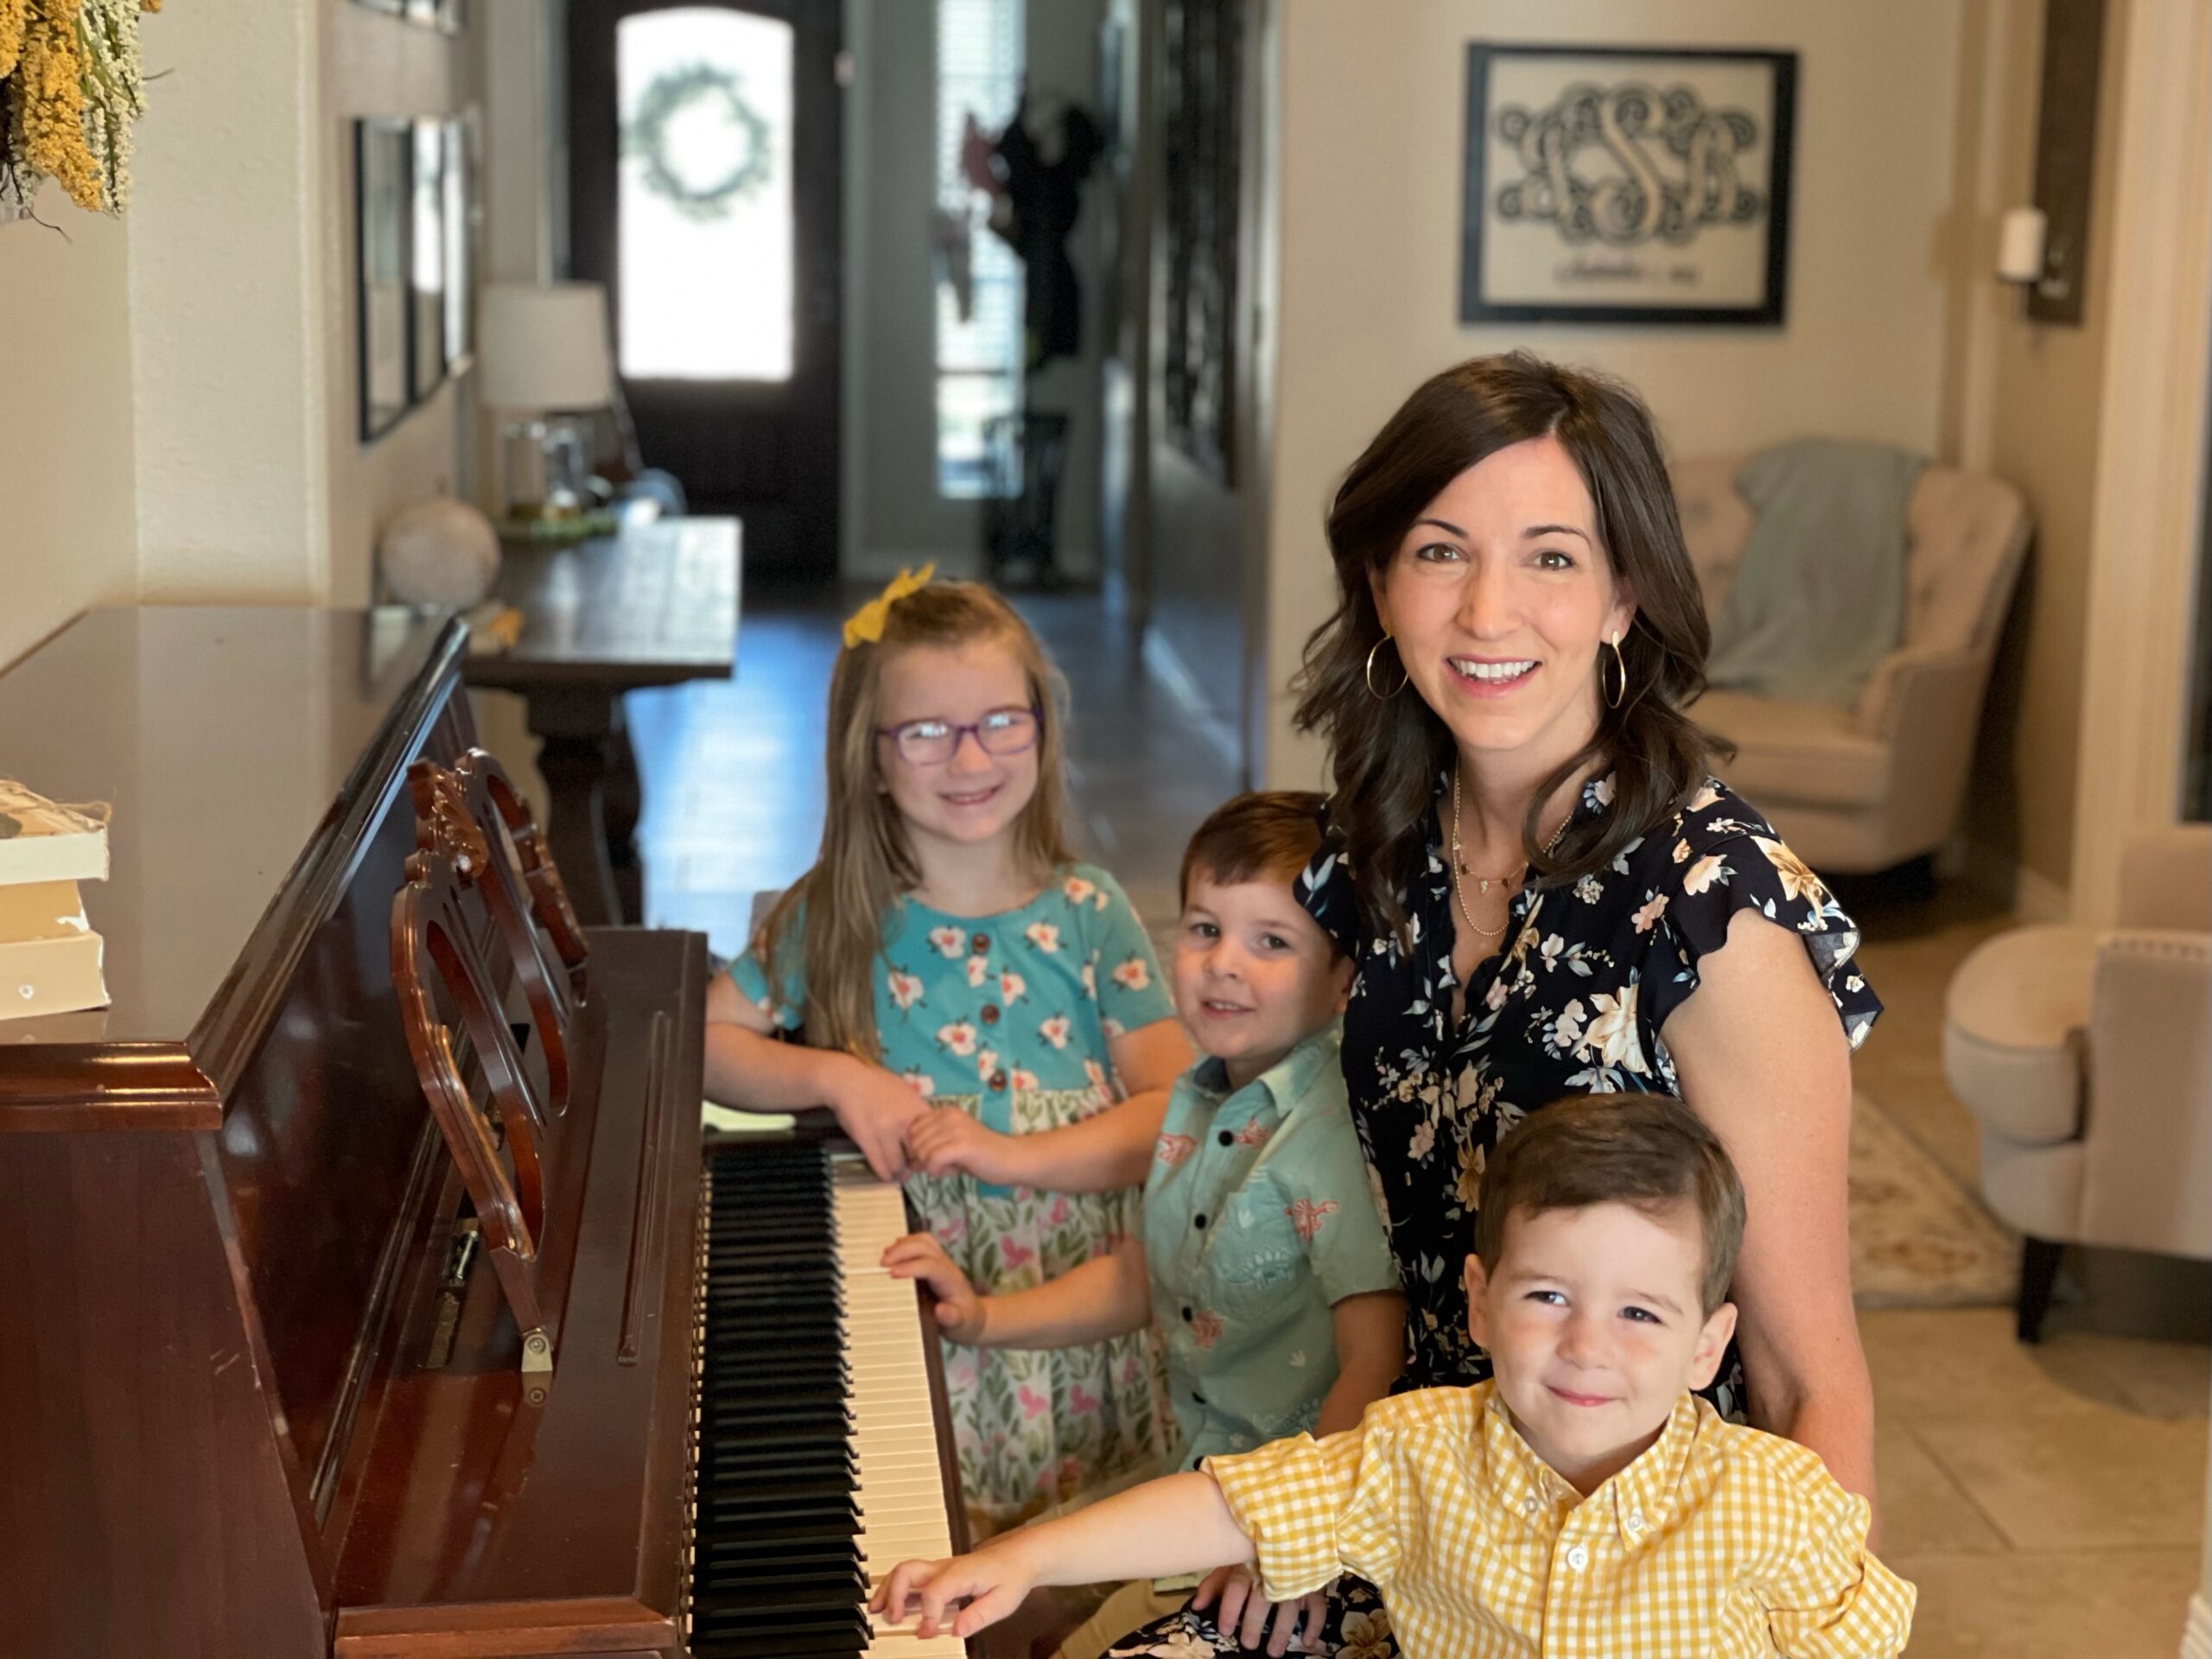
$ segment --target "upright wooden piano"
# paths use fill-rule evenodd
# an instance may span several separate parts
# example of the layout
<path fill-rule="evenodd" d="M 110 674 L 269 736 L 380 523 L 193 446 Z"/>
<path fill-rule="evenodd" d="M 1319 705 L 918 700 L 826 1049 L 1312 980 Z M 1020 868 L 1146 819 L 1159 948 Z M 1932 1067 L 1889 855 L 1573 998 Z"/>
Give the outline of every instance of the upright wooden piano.
<path fill-rule="evenodd" d="M 702 1147 L 704 941 L 680 931 L 575 929 L 536 827 L 474 738 L 459 681 L 464 633 L 390 612 L 151 608 L 93 612 L 0 677 L 0 770 L 58 799 L 112 801 L 111 880 L 86 889 L 112 1006 L 90 1013 L 0 1022 L 0 1655 L 379 1659 L 379 1656 L 957 1654 L 958 1645 L 869 1627 L 860 1601 L 891 1560 L 951 1548 L 960 1535 L 933 1346 L 912 1288 L 875 1269 L 881 1246 L 906 1225 L 902 1201 L 813 1142 Z"/>

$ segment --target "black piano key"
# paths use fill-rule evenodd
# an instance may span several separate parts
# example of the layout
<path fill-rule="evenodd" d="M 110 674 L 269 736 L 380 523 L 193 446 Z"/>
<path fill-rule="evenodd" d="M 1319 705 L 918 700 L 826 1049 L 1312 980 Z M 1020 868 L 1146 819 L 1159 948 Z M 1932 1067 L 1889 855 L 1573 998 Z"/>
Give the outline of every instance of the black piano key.
<path fill-rule="evenodd" d="M 806 1549 L 778 1542 L 763 1542 L 744 1549 L 717 1549 L 698 1554 L 694 1569 L 694 1589 L 712 1584 L 759 1583 L 771 1577 L 836 1575 L 852 1586 L 857 1598 L 864 1601 L 869 1591 L 868 1581 L 849 1548 L 841 1554 L 821 1549 Z"/>
<path fill-rule="evenodd" d="M 725 1637 L 702 1637 L 696 1635 L 688 1645 L 692 1659 L 779 1659 L 780 1656 L 804 1656 L 804 1659 L 861 1659 L 867 1650 L 868 1632 L 864 1630 L 856 1634 L 836 1633 L 825 1637 L 813 1633 L 791 1632 L 734 1633 Z"/>
<path fill-rule="evenodd" d="M 855 1605 L 855 1588 L 849 1576 L 842 1580 L 835 1578 L 807 1580 L 785 1577 L 755 1581 L 747 1590 L 750 1612 L 758 1617 L 786 1619 L 805 1614 L 850 1616 Z"/>
<path fill-rule="evenodd" d="M 762 1517 L 741 1515 L 711 1519 L 703 1510 L 695 1527 L 695 1536 L 701 1552 L 707 1544 L 740 1545 L 789 1539 L 815 1542 L 837 1541 L 851 1548 L 855 1560 L 859 1553 L 854 1541 L 861 1531 L 857 1518 L 849 1511 L 836 1516 L 798 1515 Z"/>
<path fill-rule="evenodd" d="M 718 1491 L 700 1503 L 696 1528 L 699 1537 L 737 1539 L 776 1535 L 781 1527 L 817 1523 L 824 1528 L 844 1528 L 857 1533 L 861 1520 L 858 1503 L 853 1492 L 833 1492 L 763 1502 L 756 1494 L 726 1493 Z"/>
<path fill-rule="evenodd" d="M 835 1190 L 826 1154 L 817 1144 L 720 1148 L 707 1158 L 712 1192 L 700 1292 L 702 1327 L 696 1351 L 697 1414 L 690 1650 L 699 1659 L 824 1659 L 867 1652 L 870 1632 L 863 1605 L 870 1588 L 861 1564 L 851 1368 L 844 1350 L 846 1296 L 836 1260 Z"/>

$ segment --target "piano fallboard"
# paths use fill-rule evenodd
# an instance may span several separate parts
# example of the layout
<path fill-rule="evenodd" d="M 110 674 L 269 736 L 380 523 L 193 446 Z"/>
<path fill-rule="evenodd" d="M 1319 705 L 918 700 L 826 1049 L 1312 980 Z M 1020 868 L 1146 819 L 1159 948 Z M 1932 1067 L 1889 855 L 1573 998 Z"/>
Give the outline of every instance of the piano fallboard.
<path fill-rule="evenodd" d="M 349 1659 L 435 1652 L 595 1651 L 607 1640 L 655 1653 L 677 1649 L 688 1424 L 706 957 L 700 935 L 618 929 L 588 931 L 595 995 L 588 1007 L 578 1074 L 590 1080 L 557 1123 L 548 1213 L 576 1218 L 546 1264 L 563 1316 L 556 1371 L 538 1402 L 518 1367 L 515 1331 L 488 1269 L 473 1273 L 447 1363 L 434 1371 L 419 1364 L 431 1341 L 444 1236 L 419 1250 L 398 1347 L 406 1362 L 376 1392 L 340 1491 L 353 1510 L 337 1574 L 334 1652 Z M 635 1006 L 626 988 L 672 989 L 657 1006 Z M 603 1078 L 650 1079 L 647 1087 L 603 1088 Z M 480 1646 L 454 1645 L 461 1628 L 480 1631 Z"/>
<path fill-rule="evenodd" d="M 416 832 L 404 779 L 418 760 L 451 767 L 474 743 L 456 629 L 387 613 L 176 608 L 87 617 L 0 677 L 0 758 L 47 794 L 114 802 L 113 880 L 86 889 L 91 923 L 108 938 L 111 1008 L 0 1027 L 0 1654 L 278 1659 L 682 1653 L 687 1599 L 707 958 L 697 935 L 620 929 L 589 932 L 583 999 L 569 1036 L 569 1103 L 546 1127 L 544 1228 L 534 1271 L 555 1352 L 550 1376 L 520 1370 L 514 1320 L 483 1252 L 465 1279 L 452 1274 L 464 1185 L 423 1097 L 392 989 L 390 919 Z M 937 1350 L 913 1301 L 868 1294 L 912 1343 L 896 1383 L 908 1414 Z M 911 1493 L 931 1449 L 925 1437 L 878 1486 Z M 879 1630 L 869 1650 L 935 1659 L 906 1636 Z M 933 1539 L 925 1514 L 874 1541 Z M 871 1261 L 881 1242 L 840 1234 L 848 1257 Z"/>

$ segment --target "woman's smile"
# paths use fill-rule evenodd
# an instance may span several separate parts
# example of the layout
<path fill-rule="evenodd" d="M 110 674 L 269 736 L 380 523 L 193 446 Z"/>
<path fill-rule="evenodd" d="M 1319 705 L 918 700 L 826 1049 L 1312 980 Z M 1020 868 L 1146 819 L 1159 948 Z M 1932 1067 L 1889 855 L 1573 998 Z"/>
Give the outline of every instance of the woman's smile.
<path fill-rule="evenodd" d="M 1503 658 L 1455 656 L 1446 658 L 1452 683 L 1465 694 L 1478 697 L 1496 697 L 1506 696 L 1529 682 L 1540 664 L 1535 658 Z"/>

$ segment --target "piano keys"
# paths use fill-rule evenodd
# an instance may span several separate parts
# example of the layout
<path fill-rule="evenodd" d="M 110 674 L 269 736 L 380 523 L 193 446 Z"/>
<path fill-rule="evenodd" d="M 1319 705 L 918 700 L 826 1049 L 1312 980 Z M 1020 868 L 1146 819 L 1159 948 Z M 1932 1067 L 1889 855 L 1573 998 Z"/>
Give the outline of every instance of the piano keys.
<path fill-rule="evenodd" d="M 873 1269 L 885 1228 L 905 1229 L 897 1195 L 830 1173 L 806 1252 L 748 1226 L 743 1198 L 720 1230 L 703 1229 L 700 1100 L 706 960 L 696 936 L 622 928 L 560 938 L 534 842 L 500 842 L 536 918 L 537 963 L 575 992 L 548 997 L 480 895 L 456 897 L 516 1043 L 481 1022 L 473 1037 L 435 982 L 411 1039 L 393 976 L 392 914 L 420 839 L 410 772 L 465 769 L 474 731 L 459 683 L 461 632 L 390 613 L 174 608 L 93 613 L 0 677 L 0 753 L 43 789 L 116 804 L 112 879 L 88 901 L 109 945 L 110 1009 L 0 1024 L 0 1654 L 257 1656 L 676 1654 L 723 1637 L 728 1597 L 780 1588 L 719 1567 L 695 1581 L 694 1513 L 734 1516 L 749 1448 L 740 1427 L 769 1408 L 759 1379 L 703 1368 L 718 1339 L 713 1260 L 756 1286 L 801 1270 L 833 1327 L 798 1376 L 849 1422 L 849 1580 L 855 1608 L 879 1555 L 951 1548 L 957 1506 L 939 1478 L 932 1540 L 928 1461 L 947 1459 L 929 1401 L 934 1348 L 912 1294 Z M 513 1179 L 519 1124 L 538 1153 L 522 1280 L 505 1281 L 446 1130 L 467 1139 L 474 1112 L 496 1156 L 472 1173 Z M 435 1119 L 416 1065 L 444 1044 L 468 1107 Z M 847 1618 L 837 1631 L 870 1652 L 938 1653 Z M 743 1192 L 746 1152 L 716 1149 L 715 1190 Z M 543 1351 L 531 1356 L 512 1313 L 518 1286 L 534 1299 Z M 522 1107 L 495 1103 L 503 1067 L 527 1075 Z M 781 1638 L 756 1612 L 743 1635 L 763 1652 Z M 752 1452 L 796 1453 L 795 1436 L 767 1434 Z M 720 1462 L 692 1464 L 710 1422 Z"/>
<path fill-rule="evenodd" d="M 874 1582 L 902 1559 L 955 1554 L 948 1442 L 938 1433 L 944 1418 L 941 1386 L 932 1389 L 929 1362 L 936 1338 L 911 1281 L 893 1279 L 880 1265 L 884 1248 L 912 1229 L 900 1189 L 874 1182 L 855 1157 L 834 1160 L 822 1146 L 737 1144 L 710 1154 L 701 1319 L 698 1427 L 690 1647 L 696 1659 L 881 1653 L 932 1659 L 965 1653 L 957 1639 L 919 1640 L 910 1629 L 873 1625 L 863 1606 Z"/>

